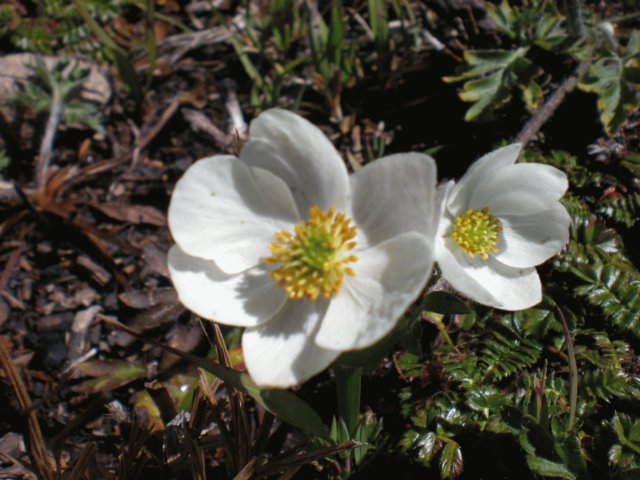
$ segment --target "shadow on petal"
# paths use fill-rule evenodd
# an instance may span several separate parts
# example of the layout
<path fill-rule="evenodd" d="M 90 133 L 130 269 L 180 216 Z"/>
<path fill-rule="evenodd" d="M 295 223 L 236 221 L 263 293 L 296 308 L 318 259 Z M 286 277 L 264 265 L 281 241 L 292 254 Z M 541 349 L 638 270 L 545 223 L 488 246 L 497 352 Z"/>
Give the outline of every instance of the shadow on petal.
<path fill-rule="evenodd" d="M 213 261 L 190 256 L 181 251 L 178 246 L 174 246 L 169 253 L 169 267 L 173 281 L 181 301 L 188 308 L 204 318 L 226 324 L 241 326 L 255 326 L 272 318 L 281 308 L 287 300 L 286 294 L 275 285 L 275 281 L 269 275 L 269 269 L 262 264 L 239 274 L 229 275 L 220 270 Z"/>

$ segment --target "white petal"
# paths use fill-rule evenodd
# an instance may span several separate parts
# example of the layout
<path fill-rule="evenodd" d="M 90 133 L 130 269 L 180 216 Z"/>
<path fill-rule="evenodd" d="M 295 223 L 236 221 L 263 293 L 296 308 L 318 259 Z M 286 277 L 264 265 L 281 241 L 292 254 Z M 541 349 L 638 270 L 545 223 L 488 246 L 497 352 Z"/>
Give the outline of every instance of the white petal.
<path fill-rule="evenodd" d="M 282 307 L 288 298 L 281 289 L 275 286 L 275 282 L 264 269 L 259 267 L 234 275 L 227 275 L 218 268 L 213 261 L 189 256 L 176 245 L 170 249 L 168 256 L 168 264 L 171 277 L 181 302 L 187 308 L 203 318 L 228 325 L 243 326 L 255 326 L 272 318 Z"/>
<path fill-rule="evenodd" d="M 503 229 L 499 246 L 499 252 L 494 256 L 498 261 L 512 267 L 532 267 L 542 263 L 559 252 L 569 239 L 569 231 L 570 217 L 565 208 L 558 202 L 554 208 L 530 215 L 506 216 L 500 217 Z"/>
<path fill-rule="evenodd" d="M 368 164 L 361 170 L 351 176 L 352 200 L 352 216 L 360 232 L 366 239 L 368 245 L 374 245 L 406 232 L 415 231 L 425 235 L 432 240 L 436 231 L 435 199 L 436 166 L 432 158 L 426 155 L 417 153 L 406 153 L 385 157 Z"/>
<path fill-rule="evenodd" d="M 315 340 L 321 347 L 337 351 L 364 348 L 377 342 L 390 332 L 405 311 L 422 291 L 430 275 L 432 267 L 432 249 L 425 237 L 414 232 L 409 232 L 358 253 L 359 259 L 353 265 L 355 277 L 346 279 L 339 294 L 332 298 L 328 309 Z"/>
<path fill-rule="evenodd" d="M 262 387 L 284 388 L 300 384 L 329 366 L 338 356 L 339 352 L 324 349 L 316 345 L 313 340 L 320 322 L 326 311 L 327 302 L 323 300 L 312 302 L 305 300 L 289 300 L 275 317 L 265 324 L 248 329 L 243 333 L 242 346 L 245 363 L 253 380 Z"/>
<path fill-rule="evenodd" d="M 450 215 L 447 208 L 447 204 L 452 190 L 455 186 L 453 179 L 439 185 L 436 192 L 436 204 L 435 209 L 437 233 L 437 238 L 443 235 L 445 230 L 450 228 L 450 223 L 448 219 Z"/>
<path fill-rule="evenodd" d="M 275 232 L 284 229 L 290 229 L 299 219 L 293 199 L 285 183 L 273 174 L 263 169 L 251 168 L 232 156 L 215 156 L 195 162 L 177 183 L 169 207 L 168 220 L 172 235 L 183 251 L 190 255 L 215 261 L 220 268 L 227 273 L 237 273 L 257 265 L 269 252 L 268 246 Z"/>
<path fill-rule="evenodd" d="M 451 191 L 447 205 L 448 209 L 455 215 L 463 213 L 468 209 L 473 207 L 468 206 L 470 197 L 475 191 L 477 187 L 485 182 L 493 176 L 496 172 L 502 168 L 515 163 L 520 153 L 522 147 L 521 144 L 516 143 L 495 150 L 485 155 L 472 164 L 460 180 Z"/>
<path fill-rule="evenodd" d="M 466 254 L 449 238 L 439 237 L 436 243 L 435 257 L 444 277 L 455 289 L 469 298 L 479 303 L 508 311 L 526 309 L 542 301 L 542 292 L 540 280 L 535 268 L 513 268 L 502 264 L 491 257 L 485 261 L 476 256 L 473 260 Z"/>
<path fill-rule="evenodd" d="M 556 168 L 548 165 L 531 163 L 526 163 L 509 166 L 494 172 L 491 178 L 486 178 L 477 188 L 469 200 L 469 208 L 480 209 L 489 206 L 489 212 L 495 215 L 518 215 L 534 213 L 553 208 L 568 188 L 568 181 L 566 175 Z"/>
<path fill-rule="evenodd" d="M 343 212 L 348 205 L 349 191 L 348 174 L 344 163 L 328 138 L 315 126 L 300 116 L 288 111 L 277 109 L 272 109 L 263 113 L 251 123 L 248 143 L 242 148 L 241 159 L 248 164 L 269 170 L 284 180 L 289 187 L 297 204 L 301 217 L 307 218 L 310 207 L 316 205 L 325 210 L 331 207 Z"/>

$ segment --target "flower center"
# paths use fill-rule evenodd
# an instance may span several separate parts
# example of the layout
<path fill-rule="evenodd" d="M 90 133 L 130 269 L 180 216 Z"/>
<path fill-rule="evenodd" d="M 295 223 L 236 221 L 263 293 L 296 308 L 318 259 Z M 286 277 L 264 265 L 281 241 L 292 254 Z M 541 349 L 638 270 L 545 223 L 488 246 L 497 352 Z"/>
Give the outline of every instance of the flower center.
<path fill-rule="evenodd" d="M 345 264 L 357 261 L 357 257 L 349 253 L 356 245 L 354 239 L 357 227 L 342 213 L 338 213 L 332 208 L 325 212 L 314 206 L 309 210 L 309 220 L 294 227 L 295 235 L 285 230 L 275 233 L 276 242 L 270 244 L 271 255 L 264 260 L 269 264 L 282 264 L 269 274 L 276 280 L 276 284 L 284 290 L 291 299 L 305 298 L 314 302 L 321 293 L 326 298 L 339 292 L 345 274 L 353 277 L 356 273 Z"/>
<path fill-rule="evenodd" d="M 495 216 L 488 213 L 489 209 L 486 207 L 479 211 L 471 209 L 461 215 L 457 216 L 454 220 L 452 238 L 462 250 L 472 257 L 478 255 L 484 260 L 488 260 L 488 252 L 497 253 L 498 234 L 502 231 L 499 220 Z"/>

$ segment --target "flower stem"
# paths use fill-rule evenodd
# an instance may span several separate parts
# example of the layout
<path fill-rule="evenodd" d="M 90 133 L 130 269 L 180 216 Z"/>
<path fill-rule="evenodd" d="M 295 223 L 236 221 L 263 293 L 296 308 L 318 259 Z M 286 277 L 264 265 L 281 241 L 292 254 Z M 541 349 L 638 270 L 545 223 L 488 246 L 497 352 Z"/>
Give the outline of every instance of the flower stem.
<path fill-rule="evenodd" d="M 445 341 L 452 351 L 459 353 L 459 352 L 452 340 L 446 329 L 446 327 L 443 321 L 444 315 L 433 312 L 424 312 L 422 318 L 427 320 L 434 324 Z"/>
<path fill-rule="evenodd" d="M 578 388 L 578 374 L 577 365 L 574 352 L 572 340 L 567 322 L 560 308 L 556 306 L 556 310 L 562 324 L 563 332 L 565 339 L 569 359 L 570 379 L 570 406 L 569 429 L 572 429 L 574 424 L 576 411 Z"/>
<path fill-rule="evenodd" d="M 345 423 L 350 435 L 353 436 L 356 430 L 358 423 L 360 409 L 361 391 L 361 381 L 362 367 L 350 367 L 343 366 L 335 368 L 335 375 L 338 405 L 338 413 Z"/>

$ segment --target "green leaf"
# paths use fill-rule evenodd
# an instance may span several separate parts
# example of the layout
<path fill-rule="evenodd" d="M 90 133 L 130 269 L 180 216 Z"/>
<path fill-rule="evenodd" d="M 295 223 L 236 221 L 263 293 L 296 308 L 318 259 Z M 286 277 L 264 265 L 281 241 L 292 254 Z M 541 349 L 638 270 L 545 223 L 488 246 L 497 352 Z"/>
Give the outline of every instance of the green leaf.
<path fill-rule="evenodd" d="M 451 440 L 448 440 L 442 452 L 440 459 L 440 468 L 441 478 L 453 480 L 459 476 L 463 468 L 463 459 L 461 449 L 458 443 Z"/>
<path fill-rule="evenodd" d="M 574 432 L 570 432 L 562 442 L 561 448 L 558 448 L 559 452 L 571 471 L 577 473 L 580 478 L 582 478 L 587 475 L 587 465 L 585 459 L 585 453 L 583 450 L 578 437 Z"/>
<path fill-rule="evenodd" d="M 624 397 L 630 394 L 630 387 L 627 377 L 623 373 L 616 369 L 606 369 L 604 370 L 592 370 L 581 373 L 579 385 L 582 395 L 586 394 L 600 399 L 605 402 L 609 402 L 616 397 Z"/>
<path fill-rule="evenodd" d="M 639 74 L 637 64 L 640 54 L 637 50 L 636 44 L 639 32 L 634 32 L 627 45 L 627 53 L 623 56 L 612 50 L 605 50 L 601 57 L 591 63 L 587 72 L 577 86 L 584 91 L 595 93 L 598 97 L 597 104 L 601 121 L 608 135 L 612 135 L 618 131 L 640 104 L 640 96 L 637 91 Z"/>
<path fill-rule="evenodd" d="M 484 377 L 489 378 L 501 379 L 515 373 L 536 362 L 539 358 L 542 347 L 540 344 L 534 341 L 520 336 L 513 332 L 505 330 L 503 334 L 495 329 L 486 340 L 485 346 L 480 357 L 480 362 L 485 366 Z"/>
<path fill-rule="evenodd" d="M 594 257 L 590 264 L 584 264 L 571 267 L 570 271 L 585 283 L 576 287 L 575 292 L 580 296 L 586 298 L 590 304 L 600 308 L 613 324 L 620 329 L 629 331 L 635 335 L 640 335 L 640 272 L 612 258 L 607 257 L 604 261 Z"/>
<path fill-rule="evenodd" d="M 379 55 L 386 53 L 389 41 L 389 32 L 387 14 L 387 0 L 368 0 L 369 18 L 370 27 L 373 34 L 373 39 Z"/>
<path fill-rule="evenodd" d="M 107 392 L 121 387 L 146 375 L 147 369 L 141 360 L 133 363 L 120 360 L 94 360 L 81 363 L 78 367 L 78 370 L 86 375 L 96 377 L 90 380 L 87 380 L 81 383 L 78 388 L 82 391 L 90 393 Z"/>
<path fill-rule="evenodd" d="M 576 477 L 568 469 L 564 464 L 553 462 L 544 458 L 529 455 L 527 458 L 527 464 L 532 471 L 544 477 L 549 477 L 560 478 L 568 480 L 576 480 Z"/>
<path fill-rule="evenodd" d="M 507 0 L 503 0 L 499 5 L 488 3 L 486 7 L 488 17 L 501 32 L 523 45 L 535 45 L 549 51 L 576 55 L 581 43 L 580 39 L 572 39 L 563 26 L 566 22 L 551 0 L 533 0 L 525 3 L 521 6 Z"/>
<path fill-rule="evenodd" d="M 304 431 L 324 439 L 329 439 L 325 426 L 318 414 L 308 404 L 298 397 L 290 392 L 285 390 L 278 390 L 262 389 L 256 385 L 250 377 L 246 374 L 241 374 L 240 379 L 244 391 L 261 404 L 269 411 L 280 418 L 284 421 L 299 428 Z"/>
<path fill-rule="evenodd" d="M 452 82 L 465 81 L 462 91 L 458 94 L 462 101 L 474 103 L 466 113 L 465 120 L 471 121 L 497 109 L 511 98 L 511 91 L 516 87 L 520 89 L 526 103 L 531 107 L 535 107 L 542 96 L 542 90 L 535 80 L 543 72 L 525 57 L 529 48 L 520 48 L 512 51 L 502 50 L 466 51 L 464 55 L 466 63 L 457 75 L 443 77 L 444 82 Z"/>
<path fill-rule="evenodd" d="M 397 357 L 396 363 L 397 367 L 401 370 L 404 375 L 411 379 L 419 377 L 425 367 L 424 363 L 419 356 L 408 352 L 404 352 Z"/>
<path fill-rule="evenodd" d="M 617 196 L 611 196 L 599 202 L 596 206 L 596 212 L 601 215 L 625 226 L 629 229 L 636 224 L 640 217 L 640 193 L 636 192 L 632 192 L 628 194 Z"/>

